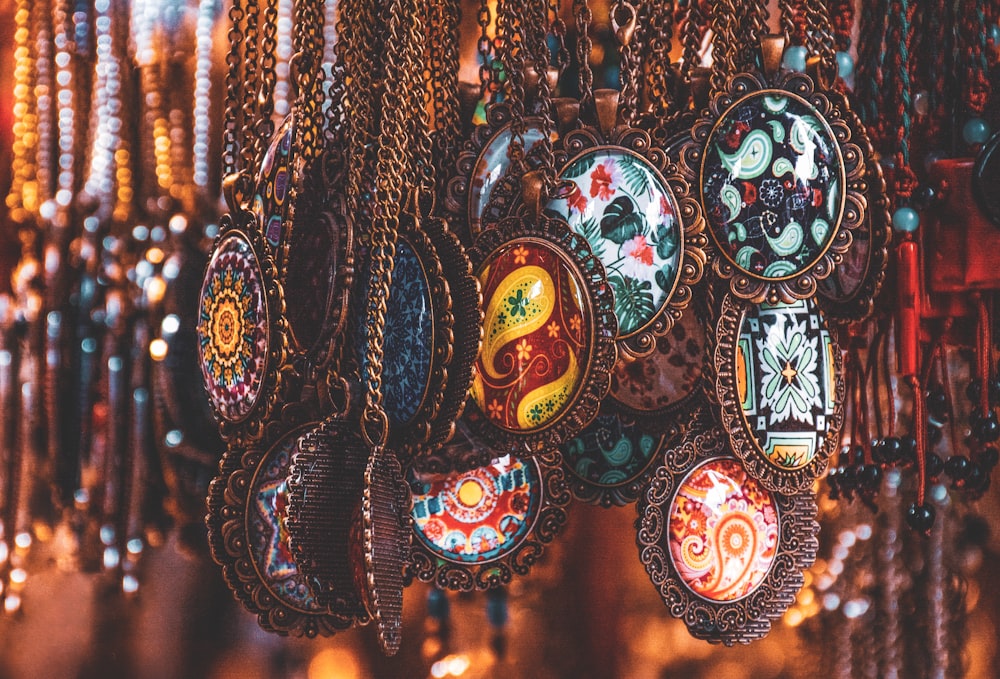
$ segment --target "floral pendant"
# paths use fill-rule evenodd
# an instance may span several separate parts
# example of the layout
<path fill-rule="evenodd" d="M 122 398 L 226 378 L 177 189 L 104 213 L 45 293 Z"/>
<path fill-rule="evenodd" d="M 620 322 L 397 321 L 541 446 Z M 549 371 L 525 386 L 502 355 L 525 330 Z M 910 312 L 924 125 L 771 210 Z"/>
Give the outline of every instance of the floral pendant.
<path fill-rule="evenodd" d="M 220 233 L 205 273 L 200 295 L 197 331 L 200 367 L 207 394 L 225 439 L 253 439 L 259 437 L 262 424 L 269 416 L 277 401 L 281 378 L 279 370 L 284 362 L 287 326 L 281 314 L 283 297 L 273 261 L 260 235 L 255 217 L 249 212 L 239 211 L 223 216 Z"/>
<path fill-rule="evenodd" d="M 298 568 L 290 547 L 287 522 L 288 487 L 287 477 L 291 461 L 298 449 L 299 437 L 314 427 L 315 423 L 291 426 L 286 423 L 272 422 L 262 440 L 249 446 L 231 445 L 223 457 L 220 474 L 210 485 L 207 517 L 208 539 L 213 559 L 222 566 L 225 580 L 245 608 L 257 614 L 259 623 L 264 629 L 285 635 L 303 636 L 330 635 L 364 621 L 368 615 L 362 610 L 334 610 L 317 598 L 318 585 Z"/>
<path fill-rule="evenodd" d="M 716 369 L 715 392 L 719 405 L 720 421 L 728 434 L 733 451 L 742 461 L 750 475 L 768 489 L 789 494 L 808 489 L 825 470 L 830 455 L 837 450 L 844 417 L 843 408 L 845 393 L 840 349 L 828 329 L 824 317 L 814 302 L 808 299 L 787 303 L 757 305 L 739 301 L 727 294 L 723 299 L 715 333 L 717 343 L 712 353 Z"/>
<path fill-rule="evenodd" d="M 613 118 L 596 127 L 585 126 L 564 134 L 557 162 L 562 169 L 557 174 L 567 187 L 560 196 L 548 203 L 547 210 L 565 219 L 573 230 L 583 236 L 605 268 L 615 299 L 615 313 L 619 323 L 618 343 L 625 360 L 652 353 L 657 338 L 668 332 L 691 301 L 691 286 L 700 280 L 705 262 L 703 224 L 697 200 L 689 196 L 689 186 L 663 151 L 652 146 L 647 131 L 617 125 Z M 595 93 L 598 110 L 617 110 L 617 92 L 604 90 Z"/>
<path fill-rule="evenodd" d="M 557 453 L 522 459 L 508 455 L 468 471 L 443 474 L 410 473 L 410 485 L 413 495 L 412 517 L 414 534 L 409 569 L 417 579 L 454 591 L 484 590 L 504 585 L 515 575 L 525 575 L 549 543 L 561 530 L 566 518 L 566 508 L 571 500 Z"/>
<path fill-rule="evenodd" d="M 602 266 L 583 237 L 571 231 L 564 221 L 549 217 L 514 216 L 506 219 L 482 233 L 469 253 L 483 292 L 483 346 L 477 361 L 466 421 L 475 434 L 498 452 L 523 456 L 549 451 L 577 434 L 596 414 L 609 386 L 609 377 L 616 355 L 614 340 L 618 329 L 613 310 L 614 299 Z"/>
<path fill-rule="evenodd" d="M 716 276 L 729 282 L 733 295 L 755 302 L 803 299 L 815 295 L 818 281 L 829 277 L 852 245 L 852 233 L 864 224 L 867 210 L 866 136 L 842 98 L 815 90 L 812 79 L 803 73 L 781 72 L 770 78 L 752 73 L 740 73 L 730 78 L 726 89 L 711 101 L 706 114 L 694 124 L 689 140 L 680 148 L 680 168 L 687 181 L 700 187 L 700 198 L 712 246 L 709 253 Z"/>
<path fill-rule="evenodd" d="M 815 501 L 809 492 L 787 495 L 768 490 L 746 473 L 739 460 L 731 455 L 727 436 L 702 409 L 678 445 L 669 449 L 662 457 L 648 491 L 640 501 L 637 540 L 642 562 L 671 615 L 682 620 L 693 637 L 723 644 L 745 643 L 767 635 L 772 622 L 792 603 L 803 582 L 803 571 L 814 562 L 818 546 Z"/>
<path fill-rule="evenodd" d="M 601 414 L 574 438 L 560 447 L 568 484 L 575 499 L 604 507 L 634 503 L 646 489 L 668 436 L 662 433 L 652 433 L 643 426 L 625 420 L 618 414 Z"/>

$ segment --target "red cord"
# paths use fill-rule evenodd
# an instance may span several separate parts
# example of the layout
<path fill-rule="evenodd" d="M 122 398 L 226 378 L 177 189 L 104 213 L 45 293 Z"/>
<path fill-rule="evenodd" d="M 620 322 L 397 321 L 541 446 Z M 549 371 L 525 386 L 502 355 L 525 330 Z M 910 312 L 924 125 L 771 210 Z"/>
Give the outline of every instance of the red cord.
<path fill-rule="evenodd" d="M 914 424 L 914 435 L 916 442 L 916 454 L 918 469 L 917 505 L 924 505 L 927 481 L 926 458 L 926 407 L 922 383 L 918 376 L 909 376 L 907 380 L 913 392 L 914 400 L 914 410 L 913 414 Z"/>
<path fill-rule="evenodd" d="M 989 397 L 990 393 L 991 357 L 991 343 L 990 320 L 986 302 L 981 294 L 976 294 L 973 299 L 977 307 L 978 317 L 977 359 L 980 384 L 980 397 L 979 401 L 980 413 L 983 417 L 987 416 L 990 410 Z"/>

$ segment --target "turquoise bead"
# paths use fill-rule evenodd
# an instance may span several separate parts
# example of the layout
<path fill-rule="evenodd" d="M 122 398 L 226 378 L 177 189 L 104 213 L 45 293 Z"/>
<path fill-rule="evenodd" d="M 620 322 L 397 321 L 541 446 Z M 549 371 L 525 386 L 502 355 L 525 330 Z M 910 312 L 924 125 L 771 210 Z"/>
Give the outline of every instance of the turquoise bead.
<path fill-rule="evenodd" d="M 838 73 L 839 77 L 846 80 L 854 73 L 854 62 L 849 53 L 841 51 L 836 52 L 836 58 L 838 69 Z"/>
<path fill-rule="evenodd" d="M 989 37 L 995 47 L 1000 47 L 1000 26 L 995 24 L 989 27 Z"/>
<path fill-rule="evenodd" d="M 986 121 L 980 118 L 974 118 L 967 121 L 964 126 L 962 132 L 964 141 L 970 145 L 981 144 L 985 142 L 989 136 L 990 132 L 989 126 Z"/>
<path fill-rule="evenodd" d="M 806 67 L 806 48 L 802 46 L 794 46 L 786 49 L 783 56 L 782 65 L 786 69 L 799 72 L 804 72 Z"/>
<path fill-rule="evenodd" d="M 907 207 L 901 207 L 896 210 L 892 217 L 892 225 L 895 230 L 902 232 L 913 232 L 918 228 L 920 219 L 918 213 L 913 208 Z"/>

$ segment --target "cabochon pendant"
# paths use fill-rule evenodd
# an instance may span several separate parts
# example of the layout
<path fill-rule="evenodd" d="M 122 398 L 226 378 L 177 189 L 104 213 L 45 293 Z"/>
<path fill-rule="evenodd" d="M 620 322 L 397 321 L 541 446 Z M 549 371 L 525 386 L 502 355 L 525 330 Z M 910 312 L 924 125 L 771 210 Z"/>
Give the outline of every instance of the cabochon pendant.
<path fill-rule="evenodd" d="M 328 188 L 340 185 L 336 154 L 328 153 L 308 167 L 297 146 L 296 114 L 292 112 L 283 121 L 263 157 L 252 202 L 252 206 L 275 261 L 284 290 L 291 352 L 297 356 L 300 371 L 308 373 L 308 367 L 323 367 L 330 357 L 331 341 L 343 328 L 353 272 L 353 228 L 342 197 Z"/>
<path fill-rule="evenodd" d="M 456 162 L 456 173 L 447 184 L 444 206 L 454 218 L 453 223 L 466 225 L 466 231 L 458 234 L 468 242 L 472 242 L 484 228 L 508 215 L 520 193 L 520 176 L 512 176 L 509 149 L 513 139 L 512 111 L 509 104 L 500 102 L 488 106 L 485 124 L 477 126 L 464 144 Z M 539 142 L 543 139 L 543 120 L 537 116 L 524 117 L 523 148 L 529 167 L 538 167 Z"/>
<path fill-rule="evenodd" d="M 368 624 L 371 615 L 366 607 L 366 592 L 358 585 L 365 580 L 357 576 L 362 562 L 350 558 L 359 547 L 352 545 L 352 533 L 357 533 L 356 525 L 360 523 L 360 506 L 362 501 L 365 465 L 368 457 L 368 448 L 357 432 L 357 426 L 341 420 L 329 419 L 301 435 L 288 472 L 287 527 L 290 547 L 296 564 L 313 584 L 313 592 L 319 602 L 346 617 L 353 617 L 357 624 Z"/>
<path fill-rule="evenodd" d="M 578 435 L 560 447 L 567 483 L 575 499 L 604 507 L 619 506 L 635 502 L 646 489 L 668 436 L 662 433 L 652 433 L 636 423 L 627 421 L 617 414 L 601 414 Z"/>
<path fill-rule="evenodd" d="M 409 487 L 403 478 L 398 460 L 390 450 L 380 446 L 371 451 L 364 473 L 364 488 L 361 508 L 363 533 L 364 562 L 368 601 L 376 625 L 380 646 L 387 655 L 393 655 L 398 651 L 401 639 L 404 573 L 410 550 L 411 535 L 410 516 L 411 499 Z"/>
<path fill-rule="evenodd" d="M 390 425 L 390 443 L 406 463 L 413 454 L 426 448 L 445 397 L 445 387 L 453 349 L 453 323 L 450 287 L 443 274 L 441 261 L 428 236 L 414 224 L 413 216 L 402 216 L 400 224 L 385 319 L 382 376 L 383 403 Z M 363 372 L 368 325 L 362 322 L 358 327 L 358 353 Z M 368 274 L 360 282 L 359 300 L 367 300 Z"/>
<path fill-rule="evenodd" d="M 862 225 L 852 232 L 853 242 L 832 274 L 817 283 L 817 300 L 829 320 L 853 322 L 867 318 L 871 313 L 885 277 L 888 260 L 888 247 L 892 239 L 891 219 L 885 181 L 879 162 L 870 161 L 866 163 L 867 207 Z M 844 114 L 854 132 L 854 138 L 864 157 L 870 159 L 875 157 L 874 149 L 863 125 L 857 115 L 844 104 L 837 103 L 838 107 Z M 835 102 L 844 96 L 834 91 L 826 95 Z"/>
<path fill-rule="evenodd" d="M 716 367 L 715 390 L 721 423 L 729 437 L 733 452 L 741 459 L 751 477 L 770 490 L 787 493 L 805 490 L 825 471 L 829 457 L 838 448 L 845 394 L 841 353 L 818 306 L 810 299 L 772 305 L 741 302 L 728 293 L 723 299 L 715 333 L 717 343 L 712 353 Z"/>
<path fill-rule="evenodd" d="M 692 300 L 691 286 L 701 279 L 705 261 L 703 249 L 707 243 L 699 203 L 689 193 L 689 185 L 661 149 L 653 147 L 648 132 L 617 124 L 618 91 L 600 90 L 594 93 L 599 119 L 598 127 L 584 126 L 563 135 L 557 161 L 561 169 L 558 176 L 569 187 L 546 208 L 566 220 L 573 230 L 583 236 L 604 266 L 615 298 L 615 313 L 618 320 L 618 345 L 624 359 L 651 354 L 658 338 L 668 332 Z"/>
<path fill-rule="evenodd" d="M 210 484 L 206 522 L 212 558 L 222 567 L 224 578 L 238 600 L 250 611 L 257 614 L 259 623 L 264 629 L 284 635 L 306 636 L 329 635 L 356 625 L 356 615 L 331 610 L 316 597 L 315 582 L 299 571 L 289 546 L 286 521 L 287 493 L 287 475 L 301 435 L 317 425 L 313 423 L 290 427 L 272 423 L 264 440 L 245 446 L 232 444 L 223 457 L 220 475 Z"/>
<path fill-rule="evenodd" d="M 866 159 L 861 147 L 867 140 L 840 99 L 815 90 L 813 81 L 807 74 L 782 71 L 771 77 L 744 72 L 731 77 L 725 90 L 712 99 L 706 113 L 692 127 L 690 139 L 680 149 L 680 168 L 687 181 L 700 187 L 700 198 L 712 247 L 709 252 L 715 274 L 728 281 L 733 295 L 755 302 L 803 299 L 815 294 L 818 281 L 829 276 L 851 246 L 853 231 L 864 225 L 867 208 Z"/>
<path fill-rule="evenodd" d="M 220 233 L 205 272 L 200 294 L 197 331 L 199 359 L 203 381 L 213 411 L 219 420 L 222 438 L 250 440 L 261 437 L 262 423 L 267 419 L 276 404 L 281 380 L 280 369 L 285 360 L 286 324 L 281 312 L 284 303 L 281 286 L 276 277 L 276 269 L 251 212 L 238 211 L 222 216 Z"/>
<path fill-rule="evenodd" d="M 474 434 L 499 453 L 524 456 L 552 450 L 578 433 L 595 416 L 610 384 L 610 373 L 616 358 L 615 339 L 617 332 L 613 294 L 606 280 L 604 269 L 583 238 L 558 219 L 542 215 L 509 217 L 482 233 L 469 253 L 483 292 L 484 336 L 465 417 Z"/>
<path fill-rule="evenodd" d="M 637 540 L 641 560 L 671 615 L 682 620 L 693 637 L 717 643 L 746 643 L 767 634 L 773 621 L 786 610 L 803 584 L 803 571 L 814 562 L 818 546 L 815 500 L 810 493 L 786 495 L 767 490 L 747 474 L 738 460 L 730 454 L 728 438 L 703 410 L 678 445 L 665 452 L 647 492 L 640 500 Z"/>
<path fill-rule="evenodd" d="M 566 520 L 566 508 L 571 500 L 557 452 L 530 458 L 502 457 L 473 470 L 443 474 L 410 473 L 410 485 L 413 495 L 413 538 L 409 572 L 418 579 L 454 591 L 484 590 L 504 585 L 515 575 L 526 575 L 545 547 L 561 530 Z"/>

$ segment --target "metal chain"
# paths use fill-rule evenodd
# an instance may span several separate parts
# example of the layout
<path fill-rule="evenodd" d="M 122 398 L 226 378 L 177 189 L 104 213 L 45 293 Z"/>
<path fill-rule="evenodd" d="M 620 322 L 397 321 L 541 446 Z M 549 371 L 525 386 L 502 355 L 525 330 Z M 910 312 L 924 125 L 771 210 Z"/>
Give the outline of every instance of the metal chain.
<path fill-rule="evenodd" d="M 259 107 L 259 117 L 256 121 L 255 128 L 255 136 L 264 143 L 268 143 L 274 132 L 274 125 L 273 116 L 275 104 L 274 97 L 277 79 L 276 72 L 277 25 L 278 17 L 277 0 L 265 0 L 260 41 L 260 83 L 259 90 L 256 94 Z"/>
<path fill-rule="evenodd" d="M 648 56 L 645 72 L 646 78 L 645 86 L 649 97 L 652 113 L 657 126 L 665 124 L 672 113 L 673 103 L 669 87 L 670 65 L 670 50 L 673 37 L 673 17 L 675 8 L 673 0 L 661 0 L 663 1 L 650 3 L 649 28 L 649 38 L 645 46 Z"/>
<path fill-rule="evenodd" d="M 322 152 L 324 134 L 323 92 L 322 45 L 324 17 L 323 0 L 299 0 L 294 6 L 293 47 L 295 51 L 292 61 L 296 91 L 295 105 L 299 115 L 296 125 L 296 148 L 308 164 Z"/>
<path fill-rule="evenodd" d="M 836 66 L 836 50 L 833 30 L 826 4 L 823 0 L 806 0 L 805 7 L 807 22 L 807 48 L 809 53 L 820 57 L 822 71 L 827 72 Z"/>
<path fill-rule="evenodd" d="M 488 97 L 491 103 L 495 101 L 499 88 L 499 84 L 494 77 L 494 65 L 493 42 L 489 35 L 489 28 L 492 22 L 492 16 L 488 0 L 480 0 L 477 11 L 477 23 L 480 30 L 477 42 L 477 50 L 480 62 L 479 67 L 480 99 Z"/>
<path fill-rule="evenodd" d="M 241 169 L 245 172 L 252 172 L 256 170 L 263 150 L 263 141 L 257 138 L 254 132 L 255 122 L 258 118 L 257 94 L 259 87 L 258 56 L 258 25 L 259 13 L 258 0 L 247 0 L 245 11 L 245 20 L 242 92 L 242 126 L 240 132 L 240 155 Z"/>
<path fill-rule="evenodd" d="M 792 45 L 796 33 L 795 22 L 795 9 L 793 5 L 793 0 L 778 0 L 778 5 L 780 16 L 780 25 L 786 48 Z"/>
<path fill-rule="evenodd" d="M 227 72 L 225 83 L 225 102 L 222 163 L 223 177 L 234 174 L 238 168 L 237 164 L 239 153 L 238 127 L 241 110 L 240 96 L 239 91 L 243 44 L 245 39 L 242 26 L 245 15 L 241 0 L 232 0 L 228 16 L 230 25 L 228 35 L 230 49 L 226 56 Z"/>
<path fill-rule="evenodd" d="M 554 195 L 556 179 L 555 159 L 551 138 L 555 126 L 552 117 L 551 93 L 547 75 L 550 63 L 550 56 L 546 31 L 542 31 L 533 45 L 529 46 L 532 50 L 535 67 L 538 72 L 538 112 L 541 118 L 541 137 L 536 146 L 544 173 L 547 195 Z M 529 16 L 529 22 L 539 21 L 544 26 L 549 25 L 548 18 L 550 6 L 546 0 L 538 0 L 531 6 L 536 16 Z"/>
<path fill-rule="evenodd" d="M 574 13 L 577 38 L 577 53 L 580 105 L 582 113 L 589 115 L 593 107 L 593 74 L 590 62 L 592 50 L 592 41 L 589 32 L 593 17 L 587 0 L 574 0 Z"/>
<path fill-rule="evenodd" d="M 733 22 L 736 12 L 733 0 L 724 0 L 713 4 L 712 11 L 711 26 L 713 33 L 712 63 L 710 76 L 711 92 L 713 97 L 724 91 L 726 84 L 726 78 L 735 71 L 735 64 L 733 54 L 734 37 Z"/>
<path fill-rule="evenodd" d="M 434 114 L 434 150 L 433 157 L 437 176 L 446 177 L 456 157 L 461 124 L 458 92 L 460 1 L 456 0 L 445 0 L 433 6 L 439 10 L 432 13 L 435 25 L 430 34 L 430 47 L 432 68 L 431 79 Z"/>
<path fill-rule="evenodd" d="M 566 26 L 562 16 L 562 0 L 549 0 L 548 13 L 552 15 L 552 19 L 550 23 L 550 32 L 554 37 L 556 41 L 556 50 L 554 64 L 561 76 L 569 62 L 570 56 L 566 44 Z"/>
<path fill-rule="evenodd" d="M 688 0 L 688 10 L 683 31 L 682 73 L 685 82 L 690 84 L 693 69 L 701 65 L 700 53 L 703 31 L 704 18 L 696 0 Z"/>
<path fill-rule="evenodd" d="M 637 23 L 637 8 L 627 0 L 616 0 L 610 9 L 612 27 L 619 46 L 621 90 L 621 102 L 619 107 L 627 124 L 632 125 L 638 110 L 638 89 L 637 62 L 632 45 L 634 33 Z"/>
<path fill-rule="evenodd" d="M 526 15 L 526 2 L 522 0 L 504 0 L 498 10 L 499 46 L 497 51 L 506 74 L 511 112 L 511 139 L 507 151 L 512 172 L 519 175 L 527 170 L 524 145 L 525 125 L 524 117 L 525 113 L 524 100 L 525 39 L 522 20 Z"/>

